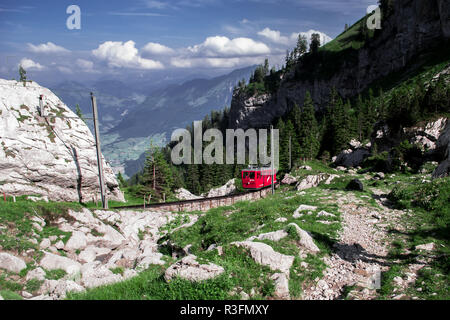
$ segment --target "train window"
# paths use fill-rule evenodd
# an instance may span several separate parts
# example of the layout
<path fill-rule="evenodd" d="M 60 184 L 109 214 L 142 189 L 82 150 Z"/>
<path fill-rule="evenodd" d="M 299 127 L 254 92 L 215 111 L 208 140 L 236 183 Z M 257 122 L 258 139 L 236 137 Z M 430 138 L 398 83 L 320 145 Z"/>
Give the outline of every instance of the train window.
<path fill-rule="evenodd" d="M 255 172 L 250 172 L 249 175 L 250 179 L 254 179 L 255 177 Z"/>

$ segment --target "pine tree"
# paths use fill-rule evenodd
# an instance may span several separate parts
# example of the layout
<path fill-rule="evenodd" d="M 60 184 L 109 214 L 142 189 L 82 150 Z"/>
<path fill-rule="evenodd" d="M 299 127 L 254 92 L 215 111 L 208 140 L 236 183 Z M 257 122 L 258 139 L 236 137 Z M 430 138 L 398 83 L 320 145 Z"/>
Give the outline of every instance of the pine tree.
<path fill-rule="evenodd" d="M 150 150 L 148 151 L 146 160 L 142 176 L 142 183 L 144 186 L 144 190 L 152 193 L 162 199 L 162 194 L 165 193 L 167 198 L 167 196 L 171 191 L 174 186 L 173 181 L 173 175 L 170 167 L 166 160 L 162 150 L 159 148 L 151 146 Z"/>
<path fill-rule="evenodd" d="M 129 185 L 127 183 L 123 177 L 120 171 L 119 172 L 117 176 L 117 179 L 119 183 L 119 187 L 121 188 L 125 188 Z"/>
<path fill-rule="evenodd" d="M 291 168 L 300 162 L 300 154 L 301 150 L 296 131 L 293 124 L 291 120 L 290 119 L 286 121 L 285 128 L 285 133 L 287 144 L 287 157 L 288 155 L 287 161 L 288 167 L 289 169 L 289 140 L 291 144 L 290 152 L 291 151 L 290 157 L 291 161 Z"/>
<path fill-rule="evenodd" d="M 307 52 L 307 39 L 305 35 L 301 35 L 301 33 L 298 37 L 296 49 L 297 49 L 297 55 L 296 57 L 297 59 L 305 53 Z"/>
<path fill-rule="evenodd" d="M 310 48 L 310 52 L 313 54 L 315 54 L 317 53 L 320 46 L 321 45 L 320 40 L 320 34 L 316 33 L 313 33 L 311 36 Z"/>
<path fill-rule="evenodd" d="M 299 135 L 298 136 L 300 148 L 300 153 L 301 157 L 311 158 L 311 159 L 315 158 L 318 154 L 320 146 L 319 139 L 319 129 L 317 121 L 315 117 L 315 110 L 313 102 L 311 96 L 308 91 L 306 94 L 300 121 Z"/>
<path fill-rule="evenodd" d="M 75 112 L 78 117 L 84 122 L 86 122 L 86 121 L 81 110 L 78 103 L 77 105 L 76 103 L 76 110 Z"/>
<path fill-rule="evenodd" d="M 22 82 L 27 81 L 26 71 L 20 64 L 19 68 L 19 72 L 20 80 Z"/>

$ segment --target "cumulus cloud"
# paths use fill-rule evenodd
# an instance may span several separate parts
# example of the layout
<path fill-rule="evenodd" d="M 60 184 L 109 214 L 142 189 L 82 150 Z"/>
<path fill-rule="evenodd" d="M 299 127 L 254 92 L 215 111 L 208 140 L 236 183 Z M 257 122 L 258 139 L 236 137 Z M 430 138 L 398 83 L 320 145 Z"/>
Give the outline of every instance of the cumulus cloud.
<path fill-rule="evenodd" d="M 21 66 L 26 70 L 41 70 L 45 68 L 45 67 L 38 63 L 33 61 L 33 60 L 26 58 L 24 58 L 20 61 L 19 66 Z"/>
<path fill-rule="evenodd" d="M 135 46 L 135 42 L 130 40 L 126 42 L 121 42 L 107 41 L 103 43 L 96 49 L 91 52 L 97 58 L 101 60 L 106 61 L 109 67 L 122 68 L 147 69 L 163 69 L 164 67 L 162 63 L 158 61 L 143 58 L 139 55 L 139 51 Z"/>
<path fill-rule="evenodd" d="M 51 42 L 47 42 L 45 45 L 45 43 L 37 45 L 34 45 L 30 43 L 26 44 L 28 45 L 28 50 L 35 53 L 65 53 L 70 52 L 70 51 L 66 49 Z"/>
<path fill-rule="evenodd" d="M 77 59 L 76 61 L 76 65 L 80 68 L 81 68 L 82 71 L 87 72 L 94 72 L 93 66 L 94 68 L 94 64 L 92 61 L 83 59 Z"/>
<path fill-rule="evenodd" d="M 158 43 L 149 42 L 151 43 L 147 43 L 142 49 L 143 52 L 154 55 L 170 55 L 174 53 L 175 51 L 172 49 L 166 46 L 165 46 Z"/>
<path fill-rule="evenodd" d="M 327 35 L 326 34 L 316 30 L 310 30 L 306 32 L 294 33 L 291 34 L 291 38 L 294 42 L 295 41 L 298 39 L 299 34 L 300 34 L 307 37 L 306 38 L 308 41 L 309 44 L 311 37 L 312 34 L 316 33 L 320 35 L 320 42 L 322 46 L 327 43 L 333 40 L 332 39 L 332 38 Z"/>
<path fill-rule="evenodd" d="M 275 43 L 286 45 L 287 45 L 290 43 L 290 39 L 288 37 L 284 36 L 281 35 L 280 31 L 272 30 L 271 29 L 266 27 L 266 28 L 258 32 L 258 36 L 259 35 L 266 38 Z"/>
<path fill-rule="evenodd" d="M 320 35 L 320 39 L 321 45 L 323 45 L 331 41 L 333 39 L 326 34 L 319 31 L 314 30 L 310 30 L 306 32 L 291 33 L 291 36 L 283 36 L 280 31 L 274 30 L 270 30 L 272 29 L 266 27 L 266 28 L 258 32 L 258 35 L 268 39 L 272 42 L 280 45 L 287 46 L 295 46 L 299 35 L 305 36 L 309 44 L 311 37 L 312 33 L 316 33 Z"/>
<path fill-rule="evenodd" d="M 213 37 L 209 37 L 201 44 L 186 48 L 190 53 L 197 56 L 214 57 L 234 57 L 255 56 L 269 54 L 271 49 L 264 43 L 255 41 L 249 38 L 238 38 L 232 39 L 222 36 L 215 36 Z"/>

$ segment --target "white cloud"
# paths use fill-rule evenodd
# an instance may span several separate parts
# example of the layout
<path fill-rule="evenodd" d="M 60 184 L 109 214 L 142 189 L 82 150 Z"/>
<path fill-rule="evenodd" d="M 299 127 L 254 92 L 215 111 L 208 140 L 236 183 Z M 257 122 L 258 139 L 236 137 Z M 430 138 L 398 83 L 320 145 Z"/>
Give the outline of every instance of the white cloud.
<path fill-rule="evenodd" d="M 280 31 L 271 30 L 271 29 L 266 27 L 266 28 L 258 32 L 258 35 L 262 36 L 266 38 L 275 43 L 280 44 L 287 45 L 290 43 L 290 39 L 288 37 L 284 36 L 281 35 Z"/>
<path fill-rule="evenodd" d="M 262 36 L 268 39 L 274 43 L 285 46 L 291 46 L 289 47 L 295 46 L 299 35 L 305 35 L 309 44 L 312 33 L 318 33 L 320 36 L 321 46 L 331 41 L 333 39 L 326 34 L 319 31 L 314 30 L 310 30 L 306 32 L 292 33 L 289 37 L 281 35 L 281 31 L 273 30 L 267 27 L 259 32 L 258 31 L 258 35 Z"/>
<path fill-rule="evenodd" d="M 146 5 L 148 8 L 157 9 L 162 9 L 166 8 L 170 6 L 168 3 L 159 1 L 152 0 L 148 0 L 147 2 L 146 0 Z"/>
<path fill-rule="evenodd" d="M 316 33 L 320 35 L 320 42 L 321 46 L 333 40 L 332 39 L 332 38 L 327 35 L 326 34 L 319 31 L 313 30 L 308 30 L 310 31 L 297 33 L 292 33 L 290 37 L 292 41 L 297 41 L 299 33 L 300 34 L 305 36 L 309 44 L 311 37 L 312 34 Z"/>
<path fill-rule="evenodd" d="M 21 66 L 26 70 L 43 70 L 45 67 L 38 63 L 33 61 L 33 60 L 26 58 L 24 58 L 20 61 L 19 66 Z"/>
<path fill-rule="evenodd" d="M 94 64 L 92 61 L 83 59 L 77 59 L 76 61 L 76 65 L 81 68 L 82 71 L 87 72 L 94 72 L 93 66 L 94 68 Z"/>
<path fill-rule="evenodd" d="M 201 44 L 186 48 L 190 53 L 197 56 L 214 57 L 232 57 L 255 56 L 269 54 L 270 50 L 268 46 L 261 42 L 257 42 L 249 38 L 238 38 L 232 39 L 222 36 L 217 36 L 213 37 L 209 37 Z"/>
<path fill-rule="evenodd" d="M 185 57 L 176 57 L 171 59 L 171 65 L 177 68 L 234 68 L 238 67 L 245 66 L 262 63 L 266 57 L 260 56 L 262 57 L 252 57 L 230 58 L 201 58 L 191 57 L 193 58 Z"/>
<path fill-rule="evenodd" d="M 68 74 L 72 74 L 73 73 L 71 69 L 67 67 L 63 66 L 58 66 L 57 68 L 60 72 Z"/>
<path fill-rule="evenodd" d="M 99 45 L 99 47 L 91 52 L 98 59 L 106 61 L 109 67 L 123 68 L 146 69 L 163 69 L 164 67 L 161 62 L 149 59 L 142 58 L 139 54 L 138 49 L 135 48 L 135 42 L 130 40 L 126 42 L 119 42 L 107 41 Z"/>
<path fill-rule="evenodd" d="M 151 43 L 147 43 L 142 49 L 143 52 L 155 55 L 170 55 L 174 53 L 175 51 L 172 49 L 166 46 L 165 46 L 158 43 L 149 42 Z"/>
<path fill-rule="evenodd" d="M 36 53 L 65 53 L 70 52 L 70 51 L 66 49 L 51 42 L 47 42 L 45 45 L 45 43 L 37 45 L 36 46 L 30 43 L 27 44 L 28 46 L 29 51 Z"/>

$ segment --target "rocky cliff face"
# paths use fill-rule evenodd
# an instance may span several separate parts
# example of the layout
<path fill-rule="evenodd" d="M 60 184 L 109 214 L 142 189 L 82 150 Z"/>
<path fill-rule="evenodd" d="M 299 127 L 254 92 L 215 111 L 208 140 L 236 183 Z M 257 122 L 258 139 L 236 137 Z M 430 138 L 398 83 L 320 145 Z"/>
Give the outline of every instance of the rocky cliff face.
<path fill-rule="evenodd" d="M 356 55 L 356 59 L 347 59 L 331 77 L 319 79 L 313 78 L 306 80 L 294 80 L 295 72 L 286 74 L 276 94 L 256 97 L 247 95 L 238 91 L 234 94 L 231 106 L 230 127 L 235 128 L 263 127 L 268 125 L 272 119 L 283 115 L 296 103 L 302 106 L 307 90 L 311 93 L 313 99 L 318 107 L 324 106 L 328 100 L 331 88 L 335 88 L 343 98 L 354 96 L 366 89 L 370 84 L 414 62 L 414 59 L 427 50 L 438 45 L 442 40 L 447 41 L 450 37 L 450 5 L 448 0 L 396 0 L 395 5 L 395 14 L 390 16 L 384 23 L 380 35 L 373 40 L 368 46 L 359 50 Z M 301 74 L 302 68 L 301 64 L 298 69 Z"/>
<path fill-rule="evenodd" d="M 95 197 L 99 200 L 99 184 L 95 142 L 93 136 L 84 122 L 79 119 L 61 100 L 49 90 L 40 86 L 34 82 L 24 84 L 19 82 L 0 79 L 0 191 L 12 195 L 37 194 L 47 196 L 50 200 L 61 201 L 90 201 Z M 111 167 L 103 160 L 108 199 L 122 201 L 124 198 Z M 46 117 L 41 116 L 39 109 L 39 95 L 44 95 L 44 110 Z"/>

